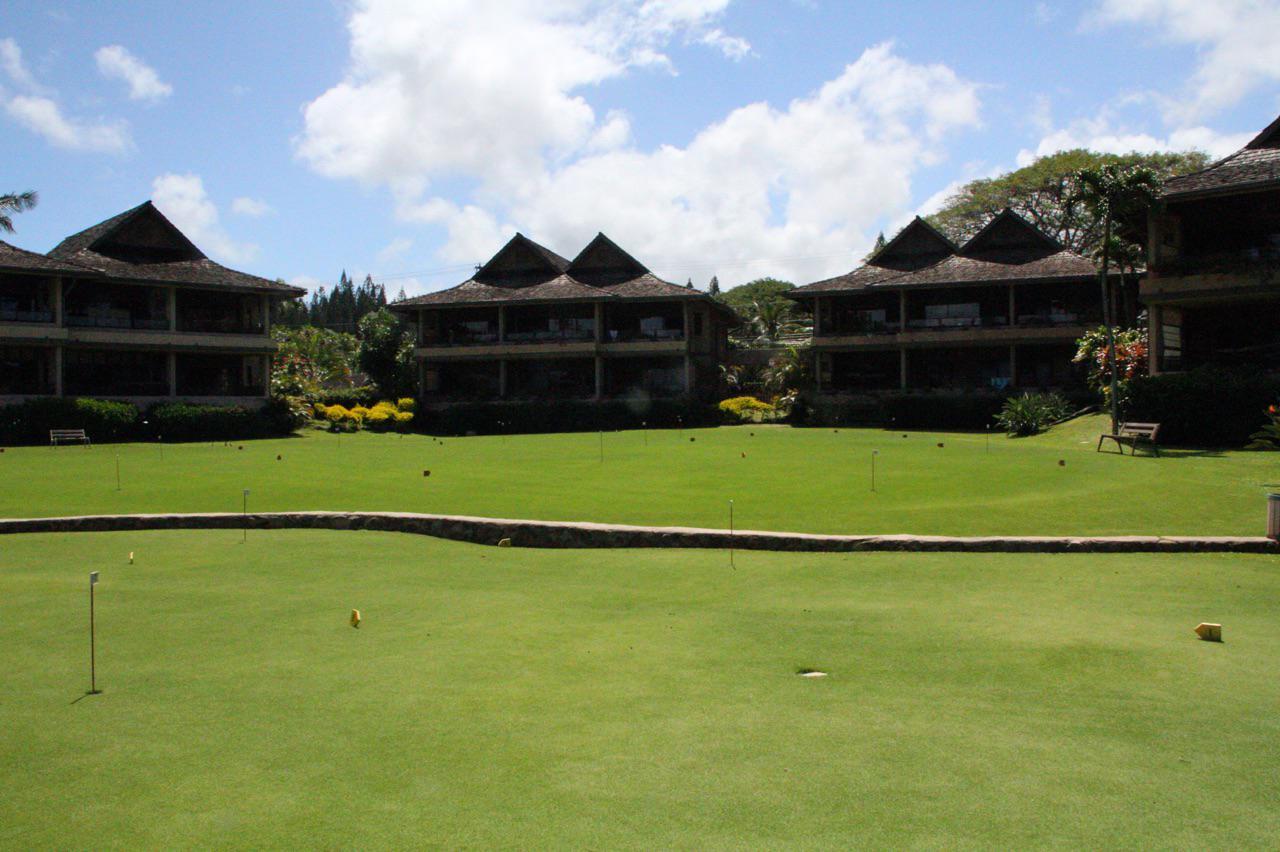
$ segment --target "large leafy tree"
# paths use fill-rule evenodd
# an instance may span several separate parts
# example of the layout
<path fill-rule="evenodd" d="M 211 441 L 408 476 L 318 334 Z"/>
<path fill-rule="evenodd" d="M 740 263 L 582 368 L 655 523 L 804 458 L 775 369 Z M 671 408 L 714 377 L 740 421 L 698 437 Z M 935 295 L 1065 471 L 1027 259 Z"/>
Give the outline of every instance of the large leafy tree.
<path fill-rule="evenodd" d="M 272 330 L 272 336 L 278 347 L 273 361 L 272 376 L 273 393 L 280 396 L 298 396 L 313 400 L 321 396 L 326 389 L 352 387 L 359 341 L 354 335 L 310 326 L 295 327 L 275 326 Z"/>
<path fill-rule="evenodd" d="M 1161 183 L 1161 178 L 1152 168 L 1139 164 L 1108 163 L 1100 166 L 1082 169 L 1075 177 L 1078 203 L 1083 206 L 1094 225 L 1101 233 L 1098 255 L 1100 263 L 1100 284 L 1104 311 L 1109 379 L 1109 405 L 1113 433 L 1118 425 L 1118 372 L 1116 354 L 1115 320 L 1109 275 L 1114 245 L 1116 222 L 1134 221 L 1151 205 Z"/>
<path fill-rule="evenodd" d="M 1103 238 L 1103 221 L 1093 214 L 1085 200 L 1079 174 L 1111 166 L 1119 168 L 1145 167 L 1160 180 L 1204 168 L 1210 159 L 1202 152 L 1112 155 L 1077 148 L 1042 157 L 1027 166 L 1001 176 L 970 181 L 950 197 L 942 209 L 929 218 L 929 222 L 959 241 L 965 241 L 1007 206 L 1073 251 L 1090 257 L 1100 249 Z"/>
<path fill-rule="evenodd" d="M 38 196 L 35 190 L 19 193 L 0 194 L 0 231 L 7 233 L 13 233 L 12 215 L 32 208 L 37 204 Z"/>
<path fill-rule="evenodd" d="M 793 283 L 769 277 L 762 278 L 722 291 L 717 298 L 745 319 L 750 319 L 757 313 L 756 306 L 774 303 L 780 306 L 786 318 L 793 316 L 797 306 L 795 302 L 782 295 L 796 287 Z"/>
<path fill-rule="evenodd" d="M 413 335 L 399 319 L 388 309 L 382 308 L 365 315 L 359 322 L 359 334 L 360 342 L 357 357 L 359 367 L 377 387 L 382 395 L 391 399 L 414 394 Z"/>

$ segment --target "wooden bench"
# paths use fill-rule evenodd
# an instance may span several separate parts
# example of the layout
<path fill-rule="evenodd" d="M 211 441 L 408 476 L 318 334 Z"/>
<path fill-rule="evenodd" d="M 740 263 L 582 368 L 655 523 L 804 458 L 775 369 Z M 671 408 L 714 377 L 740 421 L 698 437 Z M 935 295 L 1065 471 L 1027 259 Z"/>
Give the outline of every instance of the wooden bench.
<path fill-rule="evenodd" d="M 62 443 L 73 442 L 78 442 L 88 446 L 92 444 L 84 429 L 55 429 L 50 431 L 50 437 L 51 445 L 56 446 Z"/>
<path fill-rule="evenodd" d="M 1100 435 L 1097 451 L 1100 451 L 1104 441 L 1109 439 L 1115 442 L 1121 454 L 1123 455 L 1123 446 L 1129 445 L 1132 449 L 1134 455 L 1139 444 L 1147 444 L 1158 458 L 1159 452 L 1156 442 L 1160 423 L 1122 423 L 1116 433 Z"/>

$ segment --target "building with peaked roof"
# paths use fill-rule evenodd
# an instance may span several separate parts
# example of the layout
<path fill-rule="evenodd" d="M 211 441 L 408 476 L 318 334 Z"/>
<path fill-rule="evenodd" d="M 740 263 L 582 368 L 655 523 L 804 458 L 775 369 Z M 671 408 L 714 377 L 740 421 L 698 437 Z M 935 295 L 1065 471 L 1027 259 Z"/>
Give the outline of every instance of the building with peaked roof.
<path fill-rule="evenodd" d="M 661 280 L 602 233 L 598 235 L 571 261 L 518 233 L 466 281 L 454 287 L 391 304 L 391 308 L 416 324 L 421 396 L 428 404 L 472 400 L 527 399 L 590 399 L 708 395 L 719 389 L 719 366 L 727 352 L 727 330 L 738 321 L 733 312 L 704 293 Z"/>
<path fill-rule="evenodd" d="M 1012 388 L 1076 388 L 1082 383 L 1082 371 L 1072 363 L 1078 338 L 1103 320 L 1097 272 L 1089 260 L 1068 250 L 1007 208 L 961 247 L 918 216 L 857 269 L 847 274 L 802 286 L 786 294 L 810 307 L 814 316 L 813 350 L 818 391 L 855 394 L 894 391 L 1006 391 Z"/>
<path fill-rule="evenodd" d="M 1141 299 L 1148 306 L 1152 373 L 1179 371 L 1211 364 L 1280 368 L 1280 117 L 1242 149 L 1198 172 L 1168 180 L 1147 219 L 1148 274 L 1141 286 Z"/>
<path fill-rule="evenodd" d="M 268 332 L 271 302 L 302 296 L 305 290 L 222 267 L 208 258 L 149 201 L 67 238 L 45 256 L 0 242 L 0 403 L 35 396 L 81 396 L 128 399 L 143 403 L 175 398 L 204 402 L 257 404 L 269 395 L 270 358 L 275 348 Z"/>

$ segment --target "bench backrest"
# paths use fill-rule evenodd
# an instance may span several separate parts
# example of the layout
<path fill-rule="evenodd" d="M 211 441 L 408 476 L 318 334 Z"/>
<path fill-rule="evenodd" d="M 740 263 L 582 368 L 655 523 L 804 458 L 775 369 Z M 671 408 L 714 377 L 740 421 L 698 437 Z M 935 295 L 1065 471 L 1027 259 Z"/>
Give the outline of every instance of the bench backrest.
<path fill-rule="evenodd" d="M 88 438 L 85 429 L 60 429 L 58 430 L 50 430 L 50 440 L 67 439 L 81 439 Z"/>
<path fill-rule="evenodd" d="M 1131 437 L 1140 437 L 1155 441 L 1160 425 L 1159 423 L 1122 423 L 1118 434 Z"/>

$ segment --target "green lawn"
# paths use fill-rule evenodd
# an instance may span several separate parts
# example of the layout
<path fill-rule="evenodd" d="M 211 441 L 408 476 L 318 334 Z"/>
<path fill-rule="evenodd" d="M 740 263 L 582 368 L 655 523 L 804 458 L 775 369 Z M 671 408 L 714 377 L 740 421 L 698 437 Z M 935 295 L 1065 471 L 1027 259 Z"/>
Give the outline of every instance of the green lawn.
<path fill-rule="evenodd" d="M 1102 421 L 1094 416 L 1031 439 L 1011 439 L 976 435 L 766 427 L 605 433 L 603 462 L 597 433 L 434 439 L 425 436 L 308 434 L 299 438 L 238 444 L 132 445 L 79 448 L 9 448 L 0 459 L 0 517 L 121 512 L 240 511 L 243 488 L 249 488 L 251 510 L 331 509 L 413 511 L 544 519 L 724 527 L 731 498 L 739 528 L 840 533 L 997 534 L 1263 534 L 1267 485 L 1280 482 L 1280 456 L 1262 453 L 1169 451 L 1160 459 L 1093 452 Z M 870 491 L 871 451 L 878 450 L 876 493 Z M 122 490 L 116 491 L 116 455 L 120 460 Z"/>
<path fill-rule="evenodd" d="M 0 542 L 0 772 L 0 847 L 685 847 L 872 846 L 1270 847 L 1280 833 L 1280 574 L 1268 556 L 1084 556 L 738 553 L 735 571 L 718 551 L 545 551 L 487 548 L 384 533 L 250 532 L 229 531 L 8 536 Z M 102 570 L 98 596 L 100 696 L 80 698 L 87 686 L 87 581 L 88 570 Z M 1201 619 L 1225 623 L 1226 644 L 1197 642 L 1190 629 Z M 822 681 L 796 677 L 801 666 L 827 670 Z M 345 624 L 353 606 L 366 617 L 358 632 Z M 458 440 L 439 454 L 475 452 Z"/>

